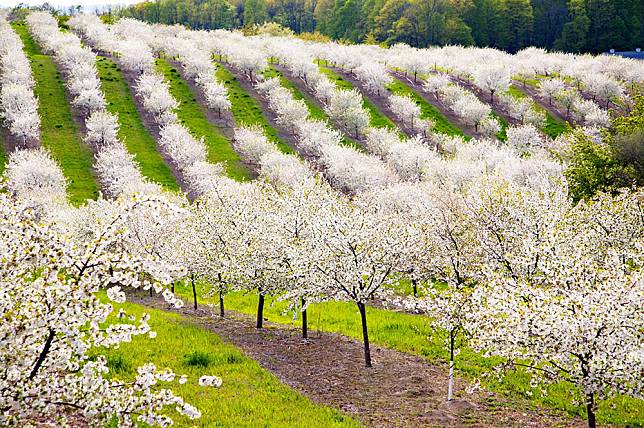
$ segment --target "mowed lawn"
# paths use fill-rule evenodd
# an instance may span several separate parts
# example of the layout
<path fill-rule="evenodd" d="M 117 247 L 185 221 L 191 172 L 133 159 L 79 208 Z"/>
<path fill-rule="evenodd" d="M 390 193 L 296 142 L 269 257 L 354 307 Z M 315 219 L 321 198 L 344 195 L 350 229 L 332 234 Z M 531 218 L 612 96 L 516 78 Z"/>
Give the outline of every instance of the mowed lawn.
<path fill-rule="evenodd" d="M 41 145 L 49 151 L 60 166 L 68 182 L 68 197 L 71 203 L 78 205 L 83 203 L 88 199 L 97 199 L 99 190 L 92 168 L 93 162 L 92 153 L 82 140 L 78 127 L 74 121 L 66 96 L 64 84 L 53 60 L 50 56 L 42 54 L 41 50 L 29 33 L 25 23 L 13 23 L 12 25 L 23 41 L 25 52 L 31 63 L 32 71 L 36 84 L 34 91 L 39 103 L 39 114 L 41 118 Z"/>
<path fill-rule="evenodd" d="M 111 59 L 99 56 L 96 63 L 101 83 L 101 88 L 105 95 L 108 111 L 118 116 L 119 126 L 119 137 L 130 153 L 134 155 L 140 167 L 141 173 L 150 180 L 162 185 L 165 189 L 178 192 L 179 188 L 170 169 L 166 164 L 157 149 L 155 140 L 146 129 L 139 115 L 130 89 L 119 68 Z"/>
<path fill-rule="evenodd" d="M 240 181 L 250 179 L 252 175 L 233 148 L 230 142 L 217 126 L 210 122 L 202 109 L 206 107 L 198 103 L 188 84 L 182 79 L 178 71 L 174 68 L 164 59 L 157 59 L 156 63 L 157 71 L 163 75 L 169 86 L 172 96 L 180 103 L 176 112 L 182 124 L 186 126 L 193 136 L 198 139 L 203 137 L 207 150 L 207 159 L 213 163 L 224 163 L 227 176 Z"/>
<path fill-rule="evenodd" d="M 360 427 L 358 422 L 334 409 L 314 404 L 301 394 L 283 384 L 273 375 L 232 345 L 224 343 L 217 335 L 188 321 L 178 314 L 152 309 L 129 303 L 116 306 L 114 313 L 121 307 L 129 314 L 140 316 L 144 311 L 151 315 L 149 324 L 157 334 L 156 338 L 135 337 L 131 343 L 125 343 L 115 350 L 99 350 L 107 356 L 111 375 L 123 380 L 132 380 L 136 375 L 136 368 L 151 361 L 159 369 L 171 368 L 177 375 L 187 375 L 189 381 L 182 386 L 176 382 L 168 384 L 172 390 L 201 411 L 203 417 L 193 421 L 172 413 L 178 427 L 340 427 Z M 215 375 L 223 379 L 223 385 L 219 388 L 198 386 L 197 380 L 203 375 Z"/>
<path fill-rule="evenodd" d="M 573 387 L 563 382 L 550 386 L 545 396 L 531 389 L 528 374 L 522 371 L 512 372 L 500 382 L 494 375 L 486 376 L 501 360 L 486 358 L 464 346 L 456 360 L 456 368 L 461 375 L 472 381 L 478 378 L 483 386 L 501 395 L 504 403 L 510 406 L 539 405 L 551 407 L 585 417 L 585 407 L 574 403 L 584 403 Z M 432 329 L 426 316 L 409 314 L 367 306 L 367 318 L 370 339 L 372 343 L 409 354 L 422 356 L 432 363 L 447 367 L 448 353 L 446 346 L 447 333 Z M 338 333 L 362 341 L 362 334 L 360 316 L 356 304 L 341 302 L 324 302 L 310 305 L 308 312 L 309 335 L 314 341 L 316 331 Z M 598 422 L 621 425 L 644 426 L 644 411 L 639 400 L 624 396 L 617 396 L 599 403 Z M 298 325 L 302 322 L 300 316 L 294 317 L 293 313 L 286 311 L 288 303 L 268 297 L 264 310 L 264 316 L 273 322 L 289 325 Z M 225 305 L 228 309 L 255 316 L 258 299 L 257 295 L 239 292 L 226 295 Z M 175 289 L 187 304 L 192 304 L 192 293 L 190 288 L 180 285 Z M 206 299 L 201 303 L 217 304 L 218 299 Z M 200 283 L 199 296 L 205 293 L 204 285 Z"/>
<path fill-rule="evenodd" d="M 260 103 L 248 93 L 243 88 L 235 76 L 219 63 L 215 63 L 216 69 L 216 76 L 226 87 L 232 105 L 231 110 L 237 126 L 247 125 L 248 126 L 256 126 L 262 129 L 267 138 L 278 146 L 278 149 L 284 153 L 291 154 L 295 154 L 294 150 L 279 138 L 277 130 L 273 128 L 263 113 Z"/>

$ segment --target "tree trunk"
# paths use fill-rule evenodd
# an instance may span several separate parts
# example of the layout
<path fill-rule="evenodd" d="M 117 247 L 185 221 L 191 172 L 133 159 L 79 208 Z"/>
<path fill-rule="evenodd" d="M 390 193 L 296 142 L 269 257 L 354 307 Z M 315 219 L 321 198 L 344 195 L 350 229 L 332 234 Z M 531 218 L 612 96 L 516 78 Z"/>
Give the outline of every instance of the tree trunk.
<path fill-rule="evenodd" d="M 50 328 L 49 333 L 46 340 L 43 348 L 40 353 L 28 378 L 29 380 L 33 380 L 46 358 L 49 352 L 51 345 L 56 334 L 54 330 Z"/>
<path fill-rule="evenodd" d="M 304 309 L 302 311 L 302 336 L 304 340 L 308 339 L 308 330 L 307 315 L 307 311 L 308 310 Z M 302 296 L 301 301 L 302 309 L 305 305 L 305 300 Z"/>
<path fill-rule="evenodd" d="M 221 286 L 219 292 L 220 313 L 220 317 L 223 318 L 225 317 L 224 298 L 223 289 Z"/>
<path fill-rule="evenodd" d="M 594 408 L 595 403 L 594 400 L 594 393 L 593 395 L 592 393 L 587 395 L 587 401 L 586 406 L 587 412 L 588 428 L 596 428 L 596 420 Z"/>
<path fill-rule="evenodd" d="M 197 301 L 197 294 L 196 292 L 195 277 L 193 273 L 191 276 L 191 282 L 193 294 L 194 308 L 195 312 L 197 309 L 198 304 Z"/>
<path fill-rule="evenodd" d="M 413 293 L 414 297 L 418 298 L 417 281 L 416 279 L 412 279 Z"/>
<path fill-rule="evenodd" d="M 364 344 L 364 348 L 365 366 L 368 368 L 372 367 L 370 352 L 369 343 L 367 324 L 366 313 L 366 305 L 361 302 L 357 303 L 361 317 L 363 338 Z"/>
<path fill-rule="evenodd" d="M 262 294 L 259 295 L 259 300 L 258 304 L 257 313 L 256 328 L 258 329 L 262 329 L 263 327 L 263 313 L 265 296 Z"/>
<path fill-rule="evenodd" d="M 171 291 L 174 295 L 175 291 L 175 283 L 173 280 L 171 287 Z"/>
<path fill-rule="evenodd" d="M 453 381 L 454 359 L 454 345 L 455 333 L 453 329 L 450 333 L 450 360 L 449 367 L 448 390 L 448 396 L 447 400 L 452 402 L 453 398 Z"/>

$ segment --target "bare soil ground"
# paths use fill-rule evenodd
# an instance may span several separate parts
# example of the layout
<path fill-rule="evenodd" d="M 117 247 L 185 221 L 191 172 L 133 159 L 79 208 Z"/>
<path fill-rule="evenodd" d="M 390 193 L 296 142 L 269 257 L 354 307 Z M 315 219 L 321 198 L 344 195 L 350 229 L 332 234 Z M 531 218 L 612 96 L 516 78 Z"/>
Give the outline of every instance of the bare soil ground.
<path fill-rule="evenodd" d="M 0 141 L 4 141 L 4 148 L 6 154 L 10 154 L 19 149 L 34 149 L 40 146 L 38 139 L 30 139 L 25 142 L 23 142 L 22 138 L 14 136 L 8 129 L 6 126 L 7 124 L 0 119 Z"/>
<path fill-rule="evenodd" d="M 267 322 L 264 330 L 256 330 L 251 317 L 229 311 L 224 320 L 213 314 L 211 309 L 202 307 L 196 311 L 189 305 L 177 311 L 188 321 L 214 332 L 224 340 L 233 344 L 274 374 L 284 383 L 300 391 L 316 403 L 335 407 L 357 418 L 370 427 L 567 427 L 583 427 L 583 422 L 578 418 L 572 419 L 547 409 L 533 409 L 525 401 L 517 400 L 510 401 L 487 391 L 465 392 L 469 383 L 460 377 L 455 380 L 456 400 L 448 403 L 445 399 L 448 372 L 446 367 L 431 365 L 424 359 L 377 346 L 372 347 L 373 368 L 364 368 L 362 343 L 337 334 L 323 333 L 313 334 L 309 342 L 302 342 L 298 329 Z M 161 309 L 167 309 L 167 304 L 142 292 L 130 297 L 130 301 Z"/>
<path fill-rule="evenodd" d="M 442 115 L 446 117 L 449 121 L 458 127 L 463 133 L 469 137 L 476 138 L 481 137 L 480 133 L 476 131 L 475 127 L 469 125 L 448 108 L 440 99 L 438 99 L 432 94 L 427 93 L 424 89 L 420 81 L 415 81 L 401 72 L 395 71 L 391 73 L 398 79 L 404 82 L 426 101 L 440 111 Z"/>

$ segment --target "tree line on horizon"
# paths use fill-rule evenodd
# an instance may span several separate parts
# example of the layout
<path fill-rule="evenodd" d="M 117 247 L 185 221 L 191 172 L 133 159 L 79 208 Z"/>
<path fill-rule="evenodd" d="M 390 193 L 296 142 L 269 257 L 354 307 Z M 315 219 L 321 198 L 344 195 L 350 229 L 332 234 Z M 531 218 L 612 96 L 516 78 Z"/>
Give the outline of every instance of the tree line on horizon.
<path fill-rule="evenodd" d="M 487 46 L 514 52 L 528 46 L 536 46 L 552 50 L 599 53 L 612 49 L 629 50 L 644 46 L 644 3 L 640 0 L 157 0 L 143 2 L 120 10 L 119 14 L 148 21 L 169 24 L 181 23 L 195 29 L 218 29 L 248 28 L 268 22 L 275 22 L 297 33 L 318 33 L 333 39 L 353 42 L 380 43 L 390 45 L 401 42 L 417 47 L 452 44 Z"/>

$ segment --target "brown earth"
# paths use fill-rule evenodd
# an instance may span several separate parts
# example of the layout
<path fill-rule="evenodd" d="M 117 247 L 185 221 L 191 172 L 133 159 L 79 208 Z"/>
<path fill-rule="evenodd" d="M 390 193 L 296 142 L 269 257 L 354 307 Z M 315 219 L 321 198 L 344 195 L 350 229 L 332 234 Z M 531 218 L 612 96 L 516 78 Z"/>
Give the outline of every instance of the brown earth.
<path fill-rule="evenodd" d="M 307 343 L 302 340 L 298 329 L 267 322 L 263 330 L 255 329 L 252 317 L 228 311 L 224 319 L 212 313 L 211 309 L 202 307 L 195 311 L 191 306 L 176 310 L 188 321 L 214 332 L 224 340 L 240 348 L 244 353 L 277 376 L 282 382 L 301 392 L 317 404 L 332 406 L 358 419 L 370 427 L 568 427 L 581 427 L 585 424 L 578 418 L 572 420 L 549 409 L 533 408 L 523 400 L 509 400 L 487 391 L 466 392 L 469 382 L 458 376 L 455 381 L 456 400 L 448 403 L 445 399 L 447 380 L 447 367 L 432 365 L 423 358 L 372 345 L 373 368 L 364 368 L 362 343 L 338 334 L 315 332 Z M 131 301 L 160 309 L 168 309 L 165 303 L 144 293 L 129 297 Z"/>

